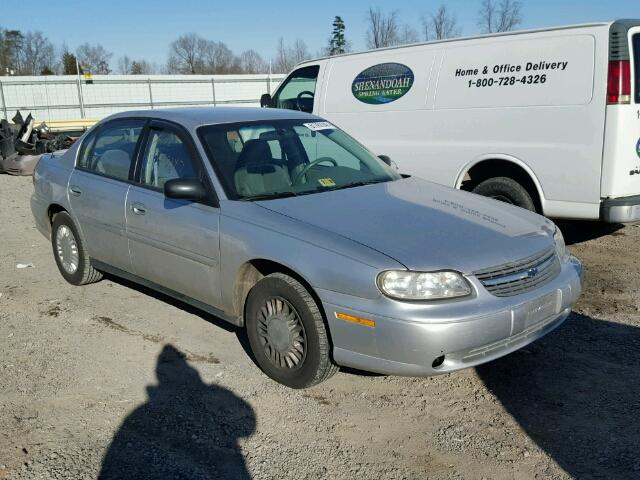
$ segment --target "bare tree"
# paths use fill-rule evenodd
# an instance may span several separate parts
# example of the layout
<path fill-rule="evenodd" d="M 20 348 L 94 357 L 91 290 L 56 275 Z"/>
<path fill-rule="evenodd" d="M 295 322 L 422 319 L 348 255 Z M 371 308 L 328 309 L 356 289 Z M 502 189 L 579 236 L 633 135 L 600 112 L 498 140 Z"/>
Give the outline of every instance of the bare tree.
<path fill-rule="evenodd" d="M 455 16 L 448 11 L 447 7 L 443 3 L 435 13 L 422 17 L 422 22 L 424 30 L 424 34 L 425 40 L 438 40 L 456 37 L 460 35 L 461 31 L 457 24 L 457 20 Z"/>
<path fill-rule="evenodd" d="M 87 68 L 91 73 L 100 74 L 106 74 L 110 73 L 109 62 L 113 54 L 105 50 L 103 46 L 99 44 L 91 45 L 88 43 L 84 43 L 77 48 L 76 52 L 76 56 L 83 68 Z"/>
<path fill-rule="evenodd" d="M 397 39 L 396 44 L 401 45 L 405 45 L 419 42 L 420 40 L 418 32 L 414 28 L 409 25 L 404 24 L 400 30 Z"/>
<path fill-rule="evenodd" d="M 118 63 L 117 69 L 119 74 L 130 74 L 132 69 L 132 62 L 131 58 L 126 55 L 119 58 L 117 63 Z"/>
<path fill-rule="evenodd" d="M 297 64 L 310 58 L 309 52 L 305 42 L 299 39 L 295 41 L 292 46 L 286 46 L 282 37 L 278 42 L 276 54 L 273 63 L 274 68 L 277 73 L 286 73 L 292 69 Z"/>
<path fill-rule="evenodd" d="M 244 73 L 249 73 L 253 74 L 258 73 L 264 73 L 268 71 L 268 66 L 262 57 L 254 50 L 250 49 L 251 50 L 244 51 L 240 56 L 240 62 L 241 68 Z"/>
<path fill-rule="evenodd" d="M 239 60 L 229 48 L 227 45 L 222 42 L 207 41 L 203 46 L 203 73 L 216 74 L 220 74 L 239 73 L 241 69 Z"/>
<path fill-rule="evenodd" d="M 240 61 L 228 47 L 224 42 L 218 42 L 205 39 L 193 33 L 182 36 L 170 44 L 170 51 L 166 69 L 171 73 L 196 74 L 218 74 L 237 73 L 241 71 Z"/>
<path fill-rule="evenodd" d="M 28 32 L 23 36 L 23 40 L 18 54 L 20 57 L 20 74 L 31 75 L 39 75 L 45 72 L 52 74 L 55 67 L 54 62 L 55 55 L 53 45 L 40 31 Z"/>
<path fill-rule="evenodd" d="M 397 19 L 397 10 L 386 14 L 379 8 L 369 8 L 367 16 L 367 22 L 369 25 L 367 32 L 367 44 L 369 48 L 380 48 L 395 45 L 399 42 L 399 27 Z"/>
<path fill-rule="evenodd" d="M 478 17 L 478 24 L 482 31 L 486 33 L 505 32 L 510 31 L 522 23 L 522 3 L 516 0 L 502 0 L 498 3 L 494 0 L 482 0 L 481 7 Z"/>
<path fill-rule="evenodd" d="M 309 59 L 310 55 L 306 44 L 303 40 L 297 39 L 291 48 L 291 56 L 293 63 L 294 61 L 294 66 L 299 63 Z"/>
<path fill-rule="evenodd" d="M 190 33 L 179 37 L 178 39 L 171 43 L 167 68 L 172 73 L 177 73 L 190 74 L 203 73 L 204 65 L 204 55 L 207 48 L 207 41 L 194 33 Z"/>

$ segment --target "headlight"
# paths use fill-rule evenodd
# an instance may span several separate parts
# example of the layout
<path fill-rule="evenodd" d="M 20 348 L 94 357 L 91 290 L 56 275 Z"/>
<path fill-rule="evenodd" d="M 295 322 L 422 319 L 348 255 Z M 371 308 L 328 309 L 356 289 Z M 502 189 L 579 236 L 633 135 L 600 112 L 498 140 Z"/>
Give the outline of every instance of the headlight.
<path fill-rule="evenodd" d="M 554 234 L 555 247 L 557 255 L 561 262 L 565 262 L 568 261 L 570 255 L 565 243 L 563 236 L 559 228 L 556 227 Z"/>
<path fill-rule="evenodd" d="M 380 290 L 386 295 L 393 298 L 403 300 L 430 300 L 452 298 L 467 296 L 471 294 L 471 287 L 464 277 L 458 273 L 451 271 L 430 272 L 386 271 L 378 275 L 377 283 Z"/>

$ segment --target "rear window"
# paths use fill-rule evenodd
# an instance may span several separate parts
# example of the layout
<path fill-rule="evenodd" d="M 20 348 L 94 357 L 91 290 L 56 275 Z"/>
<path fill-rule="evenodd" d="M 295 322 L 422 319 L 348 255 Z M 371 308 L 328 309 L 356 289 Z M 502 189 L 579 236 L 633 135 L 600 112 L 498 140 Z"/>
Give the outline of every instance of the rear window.
<path fill-rule="evenodd" d="M 633 54 L 634 58 L 635 72 L 635 83 L 634 81 L 635 89 L 635 102 L 640 104 L 640 34 L 635 34 L 632 38 Z"/>

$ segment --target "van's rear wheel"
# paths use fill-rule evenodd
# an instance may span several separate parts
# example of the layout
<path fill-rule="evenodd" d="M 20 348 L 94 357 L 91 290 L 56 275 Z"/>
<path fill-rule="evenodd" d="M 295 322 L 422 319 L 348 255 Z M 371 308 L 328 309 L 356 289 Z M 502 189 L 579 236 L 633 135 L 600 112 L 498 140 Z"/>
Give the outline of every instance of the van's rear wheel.
<path fill-rule="evenodd" d="M 507 203 L 512 204 L 531 211 L 536 211 L 534 202 L 530 194 L 522 185 L 512 178 L 506 177 L 496 177 L 485 180 L 476 186 L 473 190 L 474 193 L 495 199 Z"/>

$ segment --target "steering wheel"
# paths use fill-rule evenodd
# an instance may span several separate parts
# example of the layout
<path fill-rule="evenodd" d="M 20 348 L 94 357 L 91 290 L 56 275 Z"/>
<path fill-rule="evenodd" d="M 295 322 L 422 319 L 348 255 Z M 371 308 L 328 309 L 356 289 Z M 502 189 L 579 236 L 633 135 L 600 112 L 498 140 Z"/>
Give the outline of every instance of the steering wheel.
<path fill-rule="evenodd" d="M 328 157 L 321 157 L 311 162 L 307 165 L 296 175 L 292 181 L 292 186 L 298 184 L 298 181 L 314 166 L 320 163 L 325 162 L 333 163 L 332 164 L 337 167 L 338 165 L 335 159 Z"/>
<path fill-rule="evenodd" d="M 296 100 L 296 106 L 299 111 L 304 111 L 301 107 L 301 102 L 300 104 L 301 97 L 305 95 L 310 96 L 313 100 L 314 96 L 314 92 L 308 91 L 302 91 L 297 95 Z"/>

